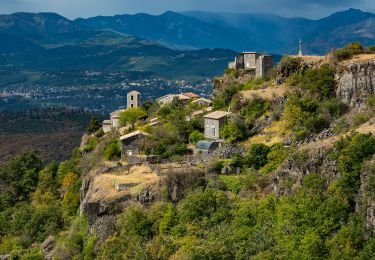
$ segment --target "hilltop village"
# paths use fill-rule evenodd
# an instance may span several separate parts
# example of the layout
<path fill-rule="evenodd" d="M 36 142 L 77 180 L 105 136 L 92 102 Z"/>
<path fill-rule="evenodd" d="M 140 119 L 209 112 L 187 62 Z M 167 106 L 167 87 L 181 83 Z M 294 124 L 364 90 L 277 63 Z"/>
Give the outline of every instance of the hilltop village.
<path fill-rule="evenodd" d="M 323 56 L 303 56 L 301 45 L 299 55 L 283 57 L 280 63 L 272 65 L 272 56 L 251 52 L 241 53 L 230 63 L 222 76 L 212 79 L 213 91 L 208 99 L 188 90 L 177 93 L 170 93 L 153 100 L 146 100 L 136 87 L 121 99 L 126 108 L 111 112 L 102 123 L 93 117 L 79 147 L 73 151 L 72 158 L 59 164 L 51 163 L 43 168 L 33 153 L 14 159 L 0 171 L 5 180 L 0 189 L 13 192 L 11 197 L 0 193 L 0 207 L 7 208 L 0 215 L 0 246 L 0 252 L 12 256 L 29 255 L 28 259 L 287 259 L 373 259 L 375 242 L 375 47 L 364 47 L 356 42 Z M 26 187 L 28 195 L 20 187 Z"/>
<path fill-rule="evenodd" d="M 233 115 L 229 107 L 226 111 L 212 108 L 212 100 L 202 97 L 197 94 L 190 92 L 177 94 L 168 94 L 161 97 L 157 98 L 152 106 L 157 107 L 162 110 L 166 106 L 175 105 L 189 109 L 184 119 L 187 123 L 193 120 L 201 120 L 203 131 L 194 131 L 189 141 L 194 138 L 186 150 L 186 154 L 191 154 L 192 158 L 198 155 L 206 155 L 206 161 L 210 159 L 210 155 L 216 150 L 222 147 L 225 142 L 221 131 L 228 121 Z M 165 120 L 161 115 L 151 118 L 146 116 L 141 112 L 146 112 L 142 104 L 142 94 L 137 91 L 132 91 L 127 94 L 127 108 L 111 112 L 110 119 L 102 121 L 102 127 L 104 134 L 116 131 L 120 134 L 119 138 L 121 146 L 121 160 L 128 162 L 135 162 L 140 163 L 155 160 L 155 156 L 151 154 L 145 154 L 145 149 L 147 141 L 151 137 L 150 128 L 158 126 Z M 272 69 L 272 56 L 260 54 L 255 52 L 244 52 L 235 57 L 235 61 L 228 64 L 228 69 L 236 71 L 242 71 L 247 75 L 251 77 L 261 78 L 270 77 Z M 239 150 L 235 147 L 227 157 L 229 157 Z M 181 124 L 184 122 L 176 122 Z"/>

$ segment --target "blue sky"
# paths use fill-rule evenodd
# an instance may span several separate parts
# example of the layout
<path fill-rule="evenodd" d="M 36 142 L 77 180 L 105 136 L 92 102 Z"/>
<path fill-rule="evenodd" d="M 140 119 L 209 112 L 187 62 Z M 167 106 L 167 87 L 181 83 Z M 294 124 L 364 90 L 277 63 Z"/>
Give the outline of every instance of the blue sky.
<path fill-rule="evenodd" d="M 0 0 L 0 13 L 10 13 L 22 11 L 31 12 L 57 12 L 69 18 L 97 16 L 96 15 L 132 14 L 141 12 L 153 14 L 159 14 L 168 10 L 177 11 L 199 10 L 221 12 L 219 11 L 238 12 L 264 12 L 273 13 L 289 17 L 306 17 L 315 19 L 323 17 L 337 11 L 349 8 L 356 8 L 371 12 L 375 12 L 375 0 Z"/>

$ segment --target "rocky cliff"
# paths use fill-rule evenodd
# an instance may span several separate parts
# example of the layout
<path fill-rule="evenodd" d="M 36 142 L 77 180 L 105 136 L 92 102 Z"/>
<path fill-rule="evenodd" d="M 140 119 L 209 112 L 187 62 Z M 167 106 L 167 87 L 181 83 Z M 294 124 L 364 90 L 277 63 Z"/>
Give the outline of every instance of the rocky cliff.
<path fill-rule="evenodd" d="M 336 96 L 342 100 L 343 102 L 352 107 L 362 107 L 366 102 L 370 94 L 374 94 L 375 88 L 375 60 L 352 60 L 338 65 L 336 71 L 336 79 L 337 83 Z"/>

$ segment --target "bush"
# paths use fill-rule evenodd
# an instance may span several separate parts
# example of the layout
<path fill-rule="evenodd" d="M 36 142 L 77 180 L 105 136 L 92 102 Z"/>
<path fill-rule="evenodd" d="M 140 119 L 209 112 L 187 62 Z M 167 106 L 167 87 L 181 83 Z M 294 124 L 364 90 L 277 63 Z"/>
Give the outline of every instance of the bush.
<path fill-rule="evenodd" d="M 83 152 L 87 152 L 86 153 L 93 151 L 96 147 L 99 141 L 97 137 L 95 136 L 90 138 L 88 144 L 83 147 Z"/>
<path fill-rule="evenodd" d="M 269 81 L 269 78 L 265 77 L 254 77 L 245 83 L 243 87 L 243 90 L 248 90 L 255 89 L 262 85 L 268 81 Z"/>
<path fill-rule="evenodd" d="M 291 76 L 288 80 L 290 84 L 303 89 L 307 90 L 320 96 L 324 98 L 330 97 L 334 95 L 335 85 L 335 80 L 334 78 L 335 72 L 334 68 L 331 67 L 327 64 L 325 64 L 320 67 L 316 69 L 307 68 L 301 73 L 296 73 Z"/>
<path fill-rule="evenodd" d="M 244 185 L 242 182 L 240 177 L 239 176 L 221 175 L 219 177 L 220 179 L 225 185 L 228 190 L 236 194 L 237 194 L 241 191 L 244 186 Z"/>
<path fill-rule="evenodd" d="M 238 119 L 236 120 L 232 120 L 225 125 L 221 130 L 220 133 L 223 139 L 224 139 L 228 142 L 230 142 L 238 140 L 242 140 L 246 138 L 247 136 L 247 129 L 242 119 Z"/>
<path fill-rule="evenodd" d="M 224 73 L 226 75 L 231 76 L 235 78 L 237 78 L 239 75 L 237 70 L 232 68 L 227 68 Z"/>
<path fill-rule="evenodd" d="M 284 148 L 282 144 L 277 144 L 272 147 L 271 146 L 271 150 L 267 155 L 267 164 L 264 165 L 260 170 L 260 172 L 265 173 L 271 173 L 277 170 L 280 165 L 288 158 L 289 154 L 288 148 Z"/>
<path fill-rule="evenodd" d="M 334 51 L 333 54 L 334 57 L 339 61 L 341 61 L 346 60 L 351 58 L 355 55 L 366 53 L 363 47 L 360 43 L 356 42 L 352 42 L 354 43 L 349 44 L 342 48 Z"/>
<path fill-rule="evenodd" d="M 206 139 L 205 138 L 204 134 L 203 134 L 200 132 L 196 130 L 192 132 L 191 132 L 189 136 L 189 141 L 191 144 L 195 144 L 199 141 L 202 140 Z"/>
<path fill-rule="evenodd" d="M 286 78 L 297 72 L 299 68 L 301 61 L 301 59 L 288 56 L 284 56 L 281 61 L 277 68 L 278 68 L 278 74 L 279 74 Z"/>
<path fill-rule="evenodd" d="M 87 129 L 87 132 L 91 134 L 92 133 L 94 133 L 100 129 L 100 127 L 101 127 L 99 122 L 98 121 L 96 116 L 93 116 L 91 120 Z"/>
<path fill-rule="evenodd" d="M 270 107 L 270 103 L 262 98 L 257 96 L 254 96 L 241 110 L 241 115 L 246 118 L 245 119 L 246 124 L 250 125 L 254 124 L 255 120 L 264 114 Z"/>
<path fill-rule="evenodd" d="M 137 120 L 144 119 L 146 116 L 147 118 L 147 111 L 142 107 L 138 107 L 134 108 L 129 108 L 120 114 L 120 122 L 122 126 L 125 126 L 127 124 L 134 128 L 134 126 L 137 121 Z"/>
<path fill-rule="evenodd" d="M 267 156 L 270 151 L 270 147 L 266 145 L 259 143 L 261 144 L 253 144 L 250 148 L 245 158 L 245 161 L 247 165 L 248 166 L 258 170 L 262 167 L 267 164 L 268 161 Z"/>
<path fill-rule="evenodd" d="M 100 128 L 99 130 L 95 132 L 95 136 L 98 138 L 102 137 L 103 135 L 104 137 L 105 132 L 104 134 L 103 128 Z"/>
<path fill-rule="evenodd" d="M 120 144 L 118 140 L 115 140 L 107 144 L 106 145 L 103 152 L 103 158 L 106 160 L 117 160 L 121 158 L 121 149 Z"/>

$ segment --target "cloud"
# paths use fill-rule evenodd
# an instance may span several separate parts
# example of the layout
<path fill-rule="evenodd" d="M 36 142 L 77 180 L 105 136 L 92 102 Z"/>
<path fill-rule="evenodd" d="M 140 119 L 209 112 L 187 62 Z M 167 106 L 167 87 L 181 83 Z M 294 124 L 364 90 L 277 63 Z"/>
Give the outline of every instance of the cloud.
<path fill-rule="evenodd" d="M 229 0 L 149 0 L 0 0 L 0 10 L 5 13 L 10 13 L 19 11 L 36 12 L 46 11 L 51 12 L 57 12 L 70 18 L 100 15 L 107 15 L 144 12 L 154 14 L 159 14 L 167 10 L 180 11 L 194 10 L 240 12 L 268 12 L 288 16 L 297 16 L 320 17 L 327 15 L 335 11 L 345 9 L 350 7 L 361 8 L 372 11 L 375 9 L 375 4 L 373 0 Z"/>

